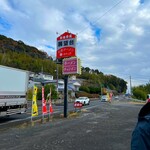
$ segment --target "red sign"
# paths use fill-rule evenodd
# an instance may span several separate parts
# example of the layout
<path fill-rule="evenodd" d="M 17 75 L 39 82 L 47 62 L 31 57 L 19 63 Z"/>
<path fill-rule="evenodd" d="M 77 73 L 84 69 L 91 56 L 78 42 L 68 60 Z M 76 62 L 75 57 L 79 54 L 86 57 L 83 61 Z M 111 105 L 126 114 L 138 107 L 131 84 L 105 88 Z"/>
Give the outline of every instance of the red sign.
<path fill-rule="evenodd" d="M 80 62 L 78 58 L 76 57 L 72 57 L 74 58 L 67 58 L 63 60 L 63 74 L 79 74 L 80 72 L 79 66 Z"/>
<path fill-rule="evenodd" d="M 75 108 L 80 108 L 84 105 L 83 104 L 79 102 L 75 102 L 74 105 Z"/>
<path fill-rule="evenodd" d="M 76 35 L 68 32 L 66 32 L 64 33 L 58 37 L 57 38 L 57 48 L 56 57 L 57 59 L 71 57 L 76 56 Z"/>

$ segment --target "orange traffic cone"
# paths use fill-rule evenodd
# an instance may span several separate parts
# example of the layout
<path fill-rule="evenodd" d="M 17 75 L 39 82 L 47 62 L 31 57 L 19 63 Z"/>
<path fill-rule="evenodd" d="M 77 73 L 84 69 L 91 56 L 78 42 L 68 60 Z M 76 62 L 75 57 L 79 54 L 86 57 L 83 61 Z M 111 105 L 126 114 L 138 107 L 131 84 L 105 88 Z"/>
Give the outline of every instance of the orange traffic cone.
<path fill-rule="evenodd" d="M 50 103 L 50 111 L 49 109 L 50 113 L 53 113 L 53 110 L 51 102 Z"/>
<path fill-rule="evenodd" d="M 45 114 L 47 114 L 46 101 L 44 99 L 42 106 L 43 104 L 42 108 L 43 106 L 42 110 L 42 113 Z"/>

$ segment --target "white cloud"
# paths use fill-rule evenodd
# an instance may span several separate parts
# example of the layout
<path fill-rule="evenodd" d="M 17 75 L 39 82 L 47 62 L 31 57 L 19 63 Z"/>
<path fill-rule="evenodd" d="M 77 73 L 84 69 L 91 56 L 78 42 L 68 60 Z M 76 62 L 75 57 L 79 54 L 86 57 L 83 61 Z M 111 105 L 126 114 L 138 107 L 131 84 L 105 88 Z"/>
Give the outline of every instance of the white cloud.
<path fill-rule="evenodd" d="M 132 24 L 129 29 L 129 32 L 131 32 L 136 35 L 139 36 L 143 35 L 144 33 L 144 32 L 143 28 L 137 26 L 133 24 Z"/>
<path fill-rule="evenodd" d="M 8 4 L 6 0 L 1 0 L 0 3 L 1 12 L 2 11 L 10 11 L 11 9 Z"/>
<path fill-rule="evenodd" d="M 147 21 L 150 19 L 150 10 L 146 9 L 144 9 L 140 11 L 139 14 L 140 19 Z"/>
<path fill-rule="evenodd" d="M 67 0 L 63 1 L 57 0 L 38 0 L 34 1 L 30 0 L 1 0 L 0 5 L 0 16 L 6 19 L 12 26 L 5 34 L 7 36 L 15 39 L 24 41 L 26 44 L 34 46 L 45 51 L 50 55 L 55 56 L 56 46 L 56 32 L 62 33 L 68 30 L 76 34 L 77 33 L 78 40 L 77 51 L 77 55 L 81 58 L 83 66 L 87 66 L 93 69 L 98 69 L 104 73 L 117 75 L 125 78 L 124 74 L 128 76 L 138 74 L 139 77 L 143 78 L 148 75 L 150 67 L 148 62 L 150 54 L 150 46 L 149 42 L 150 32 L 149 30 L 150 26 L 150 4 L 149 0 L 140 5 L 139 0 L 127 0 L 123 1 L 115 7 L 116 1 L 114 0 L 110 1 L 110 0 L 101 1 L 97 0 L 93 1 L 89 0 Z M 97 39 L 94 28 L 101 28 L 100 43 Z M 114 7 L 110 12 L 106 13 L 113 5 Z M 141 83 L 137 79 L 135 84 Z M 50 48 L 49 48 L 45 45 L 50 45 Z"/>

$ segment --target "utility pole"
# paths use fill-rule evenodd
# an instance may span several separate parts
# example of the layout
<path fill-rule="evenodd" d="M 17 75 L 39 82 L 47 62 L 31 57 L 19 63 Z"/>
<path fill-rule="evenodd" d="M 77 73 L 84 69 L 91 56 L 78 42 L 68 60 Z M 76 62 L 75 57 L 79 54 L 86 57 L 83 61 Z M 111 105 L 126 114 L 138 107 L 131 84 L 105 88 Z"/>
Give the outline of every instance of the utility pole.
<path fill-rule="evenodd" d="M 56 69 L 57 75 L 56 73 L 57 79 L 57 94 L 58 92 L 58 64 L 56 64 L 57 66 L 57 71 Z"/>
<path fill-rule="evenodd" d="M 57 95 L 58 93 L 58 67 L 59 61 L 56 57 L 56 78 L 57 82 L 56 87 L 57 85 L 56 89 L 57 87 Z M 57 45 L 58 47 L 57 43 L 58 44 L 56 41 L 56 49 L 58 48 Z M 57 31 L 56 34 L 56 35 L 60 35 L 59 34 Z M 56 37 L 57 40 L 57 36 Z M 61 62 L 61 64 L 62 64 L 62 63 Z"/>
<path fill-rule="evenodd" d="M 131 80 L 131 76 L 129 77 L 130 79 L 130 93 L 132 96 L 132 87 Z"/>

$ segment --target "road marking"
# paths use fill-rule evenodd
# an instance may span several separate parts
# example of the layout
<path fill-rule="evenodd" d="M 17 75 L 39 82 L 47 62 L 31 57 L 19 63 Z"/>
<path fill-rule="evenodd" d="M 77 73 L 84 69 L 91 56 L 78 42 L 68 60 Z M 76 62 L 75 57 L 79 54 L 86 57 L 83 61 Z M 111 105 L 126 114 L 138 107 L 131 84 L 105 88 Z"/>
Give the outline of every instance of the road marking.
<path fill-rule="evenodd" d="M 89 109 L 94 108 L 100 106 L 98 105 L 94 105 L 96 106 L 91 106 L 83 109 Z"/>

